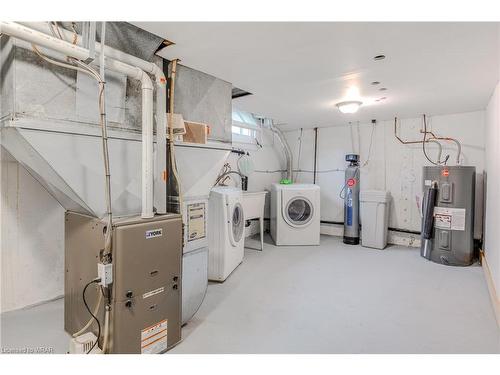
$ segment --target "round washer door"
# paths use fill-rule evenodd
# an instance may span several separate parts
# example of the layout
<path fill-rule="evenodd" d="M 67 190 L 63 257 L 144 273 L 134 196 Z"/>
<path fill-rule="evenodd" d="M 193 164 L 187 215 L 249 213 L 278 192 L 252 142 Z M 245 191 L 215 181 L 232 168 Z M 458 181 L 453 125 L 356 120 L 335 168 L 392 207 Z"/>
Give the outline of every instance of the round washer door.
<path fill-rule="evenodd" d="M 232 245 L 235 246 L 240 242 L 243 236 L 244 232 L 244 222 L 243 209 L 240 203 L 236 203 L 233 207 L 230 213 L 230 226 L 229 230 L 230 234 L 230 240 Z"/>
<path fill-rule="evenodd" d="M 289 200 L 284 208 L 284 218 L 288 224 L 294 227 L 301 227 L 305 226 L 310 223 L 313 217 L 314 212 L 314 208 L 310 201 L 306 198 L 301 196 L 296 196 Z"/>

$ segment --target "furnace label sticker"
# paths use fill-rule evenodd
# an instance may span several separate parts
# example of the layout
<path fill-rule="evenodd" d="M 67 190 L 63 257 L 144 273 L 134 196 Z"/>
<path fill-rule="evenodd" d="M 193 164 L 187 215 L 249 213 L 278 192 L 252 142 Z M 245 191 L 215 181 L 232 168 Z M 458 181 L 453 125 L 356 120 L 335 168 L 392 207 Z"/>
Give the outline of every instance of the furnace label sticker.
<path fill-rule="evenodd" d="M 159 229 L 155 229 L 146 231 L 145 234 L 145 238 L 148 239 L 157 237 L 161 237 L 162 235 L 162 230 L 160 227 Z"/>
<path fill-rule="evenodd" d="M 164 292 L 164 287 L 161 287 L 156 289 L 143 294 L 143 299 L 145 299 L 147 298 L 163 292 Z"/>
<path fill-rule="evenodd" d="M 168 320 L 166 319 L 161 321 L 156 324 L 141 330 L 141 354 L 156 354 L 160 353 L 164 351 L 168 348 L 167 337 L 168 339 Z"/>
<path fill-rule="evenodd" d="M 205 225 L 206 225 L 205 214 L 205 203 L 196 203 L 188 205 L 187 215 L 188 215 L 188 225 L 187 242 L 192 241 L 200 239 L 205 238 L 206 234 Z"/>
<path fill-rule="evenodd" d="M 461 231 L 465 230 L 466 209 L 460 208 L 436 207 L 434 209 L 434 224 L 436 228 Z"/>

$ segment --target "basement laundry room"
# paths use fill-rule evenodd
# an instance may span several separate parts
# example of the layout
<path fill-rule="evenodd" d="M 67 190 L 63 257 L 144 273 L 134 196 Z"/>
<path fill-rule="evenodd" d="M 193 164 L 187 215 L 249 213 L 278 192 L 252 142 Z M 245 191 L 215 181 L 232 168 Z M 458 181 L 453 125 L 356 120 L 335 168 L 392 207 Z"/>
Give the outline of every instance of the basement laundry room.
<path fill-rule="evenodd" d="M 181 354 L 500 354 L 500 22 L 218 22 L 174 21 L 121 19 L 108 14 L 105 21 L 74 20 L 79 15 L 68 13 L 63 21 L 0 21 L 1 136 L 1 352 L 9 354 Z"/>

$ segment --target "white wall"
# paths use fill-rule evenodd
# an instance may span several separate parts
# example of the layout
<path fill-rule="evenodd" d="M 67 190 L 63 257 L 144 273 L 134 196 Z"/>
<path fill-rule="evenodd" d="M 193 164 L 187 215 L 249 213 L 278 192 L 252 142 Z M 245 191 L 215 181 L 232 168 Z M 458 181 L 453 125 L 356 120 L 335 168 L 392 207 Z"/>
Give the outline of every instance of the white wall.
<path fill-rule="evenodd" d="M 1 232 L 1 311 L 9 311 L 55 298 L 63 294 L 64 276 L 64 210 L 54 198 L 20 165 L 2 151 L 1 170 L 1 198 L 0 202 Z"/>
<path fill-rule="evenodd" d="M 381 121 L 375 125 L 372 148 L 369 163 L 361 169 L 361 189 L 375 189 L 390 190 L 392 198 L 389 227 L 414 231 L 420 231 L 420 216 L 416 201 L 421 194 L 421 184 L 422 166 L 429 165 L 422 153 L 421 145 L 403 145 L 394 138 L 394 121 Z M 343 222 L 343 202 L 338 196 L 344 182 L 345 153 L 361 153 L 361 165 L 367 160 L 372 128 L 372 124 L 359 124 L 359 138 L 357 123 L 318 129 L 318 133 L 317 182 L 321 187 L 321 212 L 322 220 Z M 482 175 L 484 168 L 484 131 L 485 115 L 484 111 L 437 116 L 428 118 L 428 127 L 438 135 L 454 137 L 462 143 L 462 165 L 475 165 L 479 182 L 478 186 L 477 225 L 479 236 L 482 218 L 480 198 L 482 190 Z M 314 131 L 311 129 L 303 130 L 301 160 L 298 164 L 298 154 L 300 129 L 285 133 L 294 153 L 294 168 L 313 170 Z M 419 132 L 422 125 L 422 118 L 410 118 L 400 120 L 400 136 L 405 139 L 419 140 L 423 137 Z M 450 154 L 450 165 L 455 165 L 456 147 L 451 143 L 444 148 L 443 155 Z M 298 173 L 298 182 L 312 182 L 313 176 L 311 172 Z M 429 155 L 435 155 L 436 146 L 428 145 Z M 333 169 L 339 170 L 321 173 Z"/>
<path fill-rule="evenodd" d="M 500 196 L 499 192 L 500 180 L 500 82 L 496 88 L 489 102 L 486 112 L 486 201 L 485 224 L 485 235 L 484 250 L 487 261 L 495 287 L 497 297 L 500 301 Z"/>

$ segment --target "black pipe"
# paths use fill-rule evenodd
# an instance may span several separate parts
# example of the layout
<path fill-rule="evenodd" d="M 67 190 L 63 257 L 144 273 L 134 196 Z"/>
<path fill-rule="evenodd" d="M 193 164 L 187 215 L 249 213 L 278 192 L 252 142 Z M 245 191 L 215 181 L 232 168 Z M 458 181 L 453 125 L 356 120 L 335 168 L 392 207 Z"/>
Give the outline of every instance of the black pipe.
<path fill-rule="evenodd" d="M 420 232 L 416 231 L 409 230 L 396 228 L 390 227 L 388 227 L 388 230 L 391 231 L 403 233 L 419 235 L 421 234 Z M 321 220 L 320 223 L 323 224 L 342 225 L 344 225 L 344 222 L 337 221 L 333 221 Z M 361 224 L 360 227 L 362 227 Z"/>
<path fill-rule="evenodd" d="M 317 166 L 317 141 L 318 131 L 318 127 L 315 127 L 314 130 L 315 134 L 314 147 L 314 160 L 313 179 L 313 183 L 316 184 Z"/>
<path fill-rule="evenodd" d="M 421 233 L 422 232 L 409 230 L 395 228 L 389 227 L 388 230 L 398 232 L 411 234 L 420 235 Z"/>
<path fill-rule="evenodd" d="M 331 221 L 321 220 L 320 223 L 325 224 L 343 225 L 344 225 L 344 222 Z"/>

